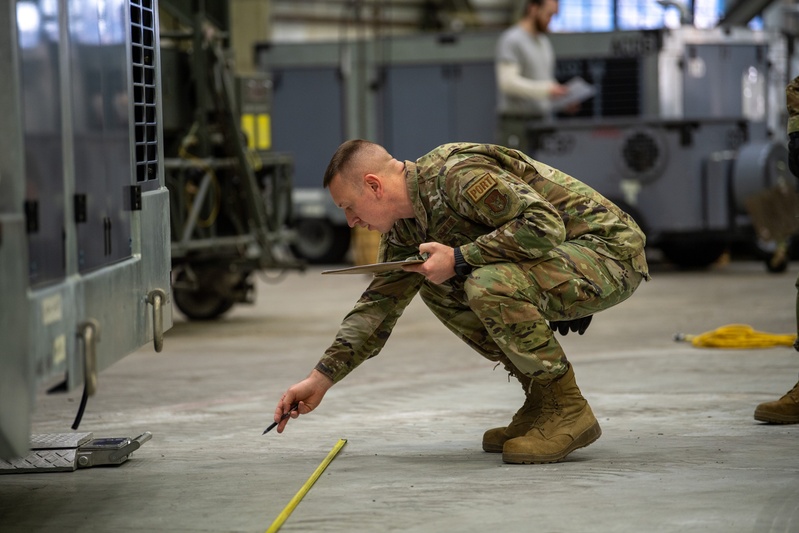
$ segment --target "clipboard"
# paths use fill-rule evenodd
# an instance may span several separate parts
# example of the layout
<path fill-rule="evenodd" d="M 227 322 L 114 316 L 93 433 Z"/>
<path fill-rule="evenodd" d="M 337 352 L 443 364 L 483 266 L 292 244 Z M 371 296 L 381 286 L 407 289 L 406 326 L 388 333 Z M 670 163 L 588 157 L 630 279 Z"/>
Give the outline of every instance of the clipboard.
<path fill-rule="evenodd" d="M 416 258 L 411 258 L 403 260 L 386 262 L 347 267 L 339 269 L 325 270 L 320 273 L 324 275 L 329 274 L 349 274 L 372 273 L 379 273 L 391 271 L 402 270 L 402 266 L 420 264 L 424 262 L 424 259 Z"/>

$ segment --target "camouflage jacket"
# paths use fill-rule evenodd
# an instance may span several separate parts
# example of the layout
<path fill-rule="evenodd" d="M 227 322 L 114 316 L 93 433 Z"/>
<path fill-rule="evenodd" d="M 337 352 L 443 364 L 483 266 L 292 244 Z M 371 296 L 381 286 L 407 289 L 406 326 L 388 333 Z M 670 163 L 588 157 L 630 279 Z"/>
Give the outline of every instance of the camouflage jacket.
<path fill-rule="evenodd" d="M 415 218 L 398 220 L 388 233 L 381 237 L 379 261 L 400 260 L 418 254 L 418 246 L 425 242 L 439 242 L 453 247 L 460 246 L 465 260 L 475 266 L 497 263 L 544 260 L 564 240 L 579 240 L 583 245 L 611 258 L 631 261 L 634 268 L 648 278 L 646 263 L 643 257 L 645 236 L 632 218 L 587 185 L 518 151 L 494 145 L 463 143 L 442 145 L 414 162 L 405 161 L 406 182 L 414 206 Z M 378 354 L 384 345 L 399 317 L 425 281 L 419 273 L 389 272 L 376 275 L 353 309 L 345 318 L 334 342 L 316 366 L 318 370 L 337 382 L 363 361 Z"/>
<path fill-rule="evenodd" d="M 787 132 L 789 134 L 799 131 L 799 77 L 795 77 L 786 87 L 786 104 L 788 113 Z"/>

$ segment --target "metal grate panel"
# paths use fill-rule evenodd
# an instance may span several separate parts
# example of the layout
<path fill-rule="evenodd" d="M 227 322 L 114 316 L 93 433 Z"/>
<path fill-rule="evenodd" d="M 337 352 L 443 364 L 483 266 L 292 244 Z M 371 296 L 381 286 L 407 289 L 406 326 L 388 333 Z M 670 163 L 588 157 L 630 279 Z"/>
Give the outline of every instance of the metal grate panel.
<path fill-rule="evenodd" d="M 86 443 L 92 439 L 94 433 L 88 432 L 80 432 L 76 433 L 37 434 L 31 435 L 30 450 L 77 448 Z"/>
<path fill-rule="evenodd" d="M 570 59 L 558 60 L 556 66 L 556 78 L 564 83 L 575 76 L 580 76 L 590 83 L 598 86 L 599 94 L 587 103 L 583 104 L 580 111 L 576 116 L 585 117 L 621 117 L 640 116 L 642 112 L 642 67 L 640 58 L 622 58 L 591 57 L 584 59 Z"/>
<path fill-rule="evenodd" d="M 39 450 L 33 451 L 28 455 L 23 458 L 17 459 L 12 459 L 8 461 L 0 460 L 0 474 L 17 473 L 50 472 L 59 471 L 73 471 L 77 468 L 75 460 L 77 453 L 77 449 L 56 449 L 52 450 Z"/>
<path fill-rule="evenodd" d="M 157 179 L 158 151 L 156 112 L 156 44 L 154 23 L 156 19 L 154 11 L 153 0 L 130 0 L 131 20 L 132 74 L 134 90 L 134 108 L 135 128 L 136 178 L 139 183 Z"/>
<path fill-rule="evenodd" d="M 76 460 L 78 448 L 92 439 L 94 433 L 88 432 L 81 432 L 77 433 L 35 434 L 31 437 L 29 454 L 21 458 L 15 458 L 7 461 L 0 459 L 0 474 L 73 471 L 77 468 Z"/>

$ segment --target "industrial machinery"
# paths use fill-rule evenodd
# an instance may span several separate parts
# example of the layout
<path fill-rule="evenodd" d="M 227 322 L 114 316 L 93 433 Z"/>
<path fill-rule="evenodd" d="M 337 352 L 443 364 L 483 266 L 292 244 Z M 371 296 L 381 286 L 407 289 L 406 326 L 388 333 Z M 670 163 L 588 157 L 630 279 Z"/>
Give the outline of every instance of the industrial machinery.
<path fill-rule="evenodd" d="M 0 151 L 0 332 L 4 344 L 0 356 L 0 459 L 24 456 L 30 447 L 31 414 L 39 386 L 67 392 L 83 385 L 83 398 L 73 428 L 77 428 L 85 402 L 102 384 L 97 375 L 116 361 L 150 342 L 161 351 L 164 331 L 172 326 L 170 277 L 169 200 L 163 174 L 157 6 L 153 0 L 21 0 L 0 2 L 0 118 L 3 135 Z"/>
<path fill-rule="evenodd" d="M 685 27 L 669 30 L 583 34 L 573 40 L 559 39 L 558 75 L 563 79 L 579 75 L 597 86 L 598 93 L 577 116 L 546 123 L 527 121 L 522 132 L 504 132 L 503 143 L 524 147 L 533 156 L 582 179 L 629 211 L 647 231 L 648 239 L 671 262 L 683 267 L 707 267 L 732 246 L 740 242 L 762 255 L 769 270 L 779 272 L 787 268 L 789 239 L 799 228 L 796 223 L 773 225 L 768 218 L 751 214 L 780 210 L 788 222 L 799 214 L 795 181 L 788 171 L 784 136 L 771 140 L 772 126 L 782 133 L 785 123 L 776 118 L 785 105 L 769 110 L 771 80 L 776 78 L 769 34 L 742 29 L 699 30 Z M 779 77 L 776 84 L 784 89 L 785 82 Z"/>
<path fill-rule="evenodd" d="M 519 129 L 501 129 L 495 107 L 494 53 L 498 32 L 397 36 L 332 43 L 264 43 L 258 48 L 259 66 L 275 78 L 275 144 L 288 153 L 308 155 L 297 167 L 297 182 L 306 194 L 295 198 L 295 211 L 335 227 L 334 211 L 322 201 L 320 180 L 327 158 L 345 138 L 362 137 L 381 142 L 397 159 L 414 159 L 439 144 L 455 141 L 494 142 L 517 148 L 588 183 L 631 213 L 647 232 L 649 249 L 659 249 L 665 258 L 681 267 L 706 267 L 732 246 L 742 244 L 762 257 L 771 271 L 782 271 L 788 265 L 787 244 L 799 228 L 792 224 L 778 226 L 752 212 L 767 213 L 780 206 L 783 222 L 797 219 L 796 181 L 788 174 L 784 134 L 784 76 L 776 76 L 777 52 L 786 48 L 781 36 L 739 28 L 703 30 L 685 27 L 676 29 L 550 35 L 558 60 L 557 77 L 563 82 L 578 75 L 594 85 L 598 92 L 574 115 L 560 115 L 550 122 L 517 121 Z M 315 116 L 325 126 L 306 128 Z"/>
<path fill-rule="evenodd" d="M 175 31 L 162 28 L 161 55 L 163 64 L 165 179 L 170 195 L 174 303 L 190 319 L 213 319 L 225 313 L 237 302 L 251 302 L 254 297 L 253 273 L 268 269 L 303 268 L 303 263 L 294 257 L 289 247 L 292 234 L 288 227 L 291 211 L 293 159 L 271 149 L 272 82 L 268 76 L 260 74 L 236 78 L 227 53 L 226 3 L 182 2 L 169 0 L 160 4 L 177 22 Z"/>

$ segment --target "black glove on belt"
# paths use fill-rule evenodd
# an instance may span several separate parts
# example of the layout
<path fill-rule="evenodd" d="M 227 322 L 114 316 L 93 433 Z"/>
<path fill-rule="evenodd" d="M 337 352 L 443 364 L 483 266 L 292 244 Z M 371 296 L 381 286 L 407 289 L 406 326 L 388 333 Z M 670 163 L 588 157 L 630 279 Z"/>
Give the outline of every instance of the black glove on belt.
<path fill-rule="evenodd" d="M 790 171 L 795 177 L 799 178 L 799 132 L 794 132 L 789 134 L 788 151 L 788 162 Z"/>
<path fill-rule="evenodd" d="M 592 319 L 592 314 L 584 317 L 572 320 L 558 321 L 549 321 L 550 328 L 554 331 L 558 331 L 562 335 L 567 335 L 569 331 L 576 332 L 582 335 L 584 334 L 590 324 Z"/>

